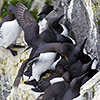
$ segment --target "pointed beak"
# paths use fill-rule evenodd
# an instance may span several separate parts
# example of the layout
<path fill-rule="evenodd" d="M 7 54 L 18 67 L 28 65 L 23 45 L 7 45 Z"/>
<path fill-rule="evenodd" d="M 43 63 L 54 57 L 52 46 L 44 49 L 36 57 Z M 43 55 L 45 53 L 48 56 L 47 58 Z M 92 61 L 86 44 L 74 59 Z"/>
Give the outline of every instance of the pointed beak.
<path fill-rule="evenodd" d="M 85 73 L 81 76 L 82 80 L 89 72 L 85 72 L 87 73 Z"/>
<path fill-rule="evenodd" d="M 61 15 L 60 18 L 59 16 L 57 21 L 59 22 L 64 15 L 65 14 Z"/>
<path fill-rule="evenodd" d="M 81 44 L 81 49 L 83 49 L 87 39 L 87 37 L 86 37 Z"/>
<path fill-rule="evenodd" d="M 43 13 L 41 11 L 39 14 L 36 15 L 39 16 Z"/>
<path fill-rule="evenodd" d="M 57 32 L 51 25 L 52 30 L 56 33 Z"/>

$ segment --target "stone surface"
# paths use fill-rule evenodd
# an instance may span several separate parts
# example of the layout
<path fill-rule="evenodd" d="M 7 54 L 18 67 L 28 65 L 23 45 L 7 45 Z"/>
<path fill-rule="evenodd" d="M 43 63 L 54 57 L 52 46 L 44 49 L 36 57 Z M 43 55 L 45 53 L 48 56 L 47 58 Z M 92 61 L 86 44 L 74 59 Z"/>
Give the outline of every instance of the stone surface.
<path fill-rule="evenodd" d="M 94 22 L 94 18 L 93 11 L 91 5 L 91 1 L 89 0 L 88 1 L 82 0 L 73 0 L 70 2 L 70 6 L 69 4 L 67 15 L 69 20 L 71 24 L 72 29 L 75 37 L 75 39 L 77 43 L 77 44 L 81 43 L 82 40 L 86 37 L 87 37 L 87 41 L 85 46 L 87 53 L 91 55 L 93 58 L 96 57 L 97 57 L 98 61 L 99 59 L 99 55 L 97 51 L 97 30 L 96 26 Z"/>
<path fill-rule="evenodd" d="M 32 90 L 30 89 L 34 87 L 33 86 L 27 85 L 26 85 L 22 83 L 22 85 L 21 83 L 17 89 L 16 87 L 12 88 L 10 95 L 7 97 L 7 100 L 34 100 L 34 94 Z"/>
<path fill-rule="evenodd" d="M 17 74 L 18 70 L 20 67 L 23 61 L 28 58 L 29 54 L 30 54 L 31 50 L 27 51 L 23 53 L 21 52 L 23 52 L 25 48 L 11 48 L 13 49 L 17 51 L 18 51 L 18 55 L 16 56 L 12 56 L 11 52 L 8 50 L 2 47 L 0 47 L 0 100 L 7 100 L 7 96 L 8 96 L 10 92 L 13 93 L 10 91 L 14 91 L 11 89 L 13 87 L 13 83 Z M 23 41 L 23 32 L 20 37 L 17 41 L 17 44 L 25 45 Z M 20 86 L 20 90 L 21 92 L 21 88 L 24 92 L 25 91 L 23 86 L 22 88 Z M 20 99 L 17 100 L 22 100 L 21 98 L 21 94 L 19 95 Z M 25 78 L 22 82 L 21 80 L 21 83 L 25 80 Z M 12 100 L 14 99 L 10 99 L 8 100 Z M 16 92 L 18 92 L 17 89 Z M 30 99 L 30 96 L 29 97 Z"/>
<path fill-rule="evenodd" d="M 71 0 L 70 4 L 68 8 L 68 12 L 67 13 L 68 19 L 70 22 L 70 26 L 74 35 L 75 39 L 78 44 L 82 41 L 84 37 L 88 37 L 87 43 L 86 43 L 85 47 L 88 53 L 91 54 L 92 57 L 97 57 L 98 61 L 98 68 L 100 65 L 100 44 L 99 46 L 100 42 L 100 19 L 99 21 L 100 17 L 99 18 L 100 14 L 100 6 L 99 8 L 100 1 L 98 0 L 92 0 L 92 3 L 91 0 Z"/>

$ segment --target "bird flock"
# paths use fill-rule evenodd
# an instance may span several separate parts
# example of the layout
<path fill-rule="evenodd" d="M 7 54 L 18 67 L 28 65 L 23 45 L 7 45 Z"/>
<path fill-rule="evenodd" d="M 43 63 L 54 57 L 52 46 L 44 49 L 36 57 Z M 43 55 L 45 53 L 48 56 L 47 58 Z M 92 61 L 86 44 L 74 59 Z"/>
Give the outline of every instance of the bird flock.
<path fill-rule="evenodd" d="M 90 68 L 96 59 L 96 58 L 91 59 L 91 57 L 87 54 L 83 52 L 85 44 L 87 40 L 87 37 L 83 39 L 81 43 L 77 45 L 75 41 L 75 40 L 68 36 L 68 31 L 66 27 L 62 24 L 60 24 L 60 20 L 63 18 L 64 14 L 56 18 L 51 18 L 50 20 L 46 21 L 45 17 L 53 10 L 53 6 L 49 5 L 45 5 L 42 9 L 40 13 L 38 14 L 39 20 L 39 25 L 37 22 L 32 16 L 28 9 L 22 4 L 19 2 L 15 5 L 17 6 L 11 5 L 9 5 L 7 9 L 8 10 L 8 14 L 0 23 L 0 46 L 2 46 L 10 50 L 13 56 L 17 56 L 17 51 L 14 51 L 9 48 L 10 44 L 16 47 L 22 47 L 24 46 L 16 45 L 16 41 L 20 34 L 23 29 L 24 33 L 24 39 L 27 44 L 32 50 L 29 56 L 29 58 L 24 61 L 19 69 L 18 73 L 13 84 L 15 88 L 16 86 L 17 88 L 23 75 L 27 76 L 29 78 L 27 82 L 26 80 L 23 84 L 35 86 L 31 89 L 34 93 L 35 97 L 36 100 L 71 100 L 76 97 L 79 96 L 80 88 L 83 84 L 96 74 L 99 70 L 95 69 Z M 45 23 L 48 23 L 48 27 L 44 30 L 44 26 L 47 26 L 42 22 L 45 21 Z M 47 73 L 51 74 L 48 77 L 44 78 L 42 77 L 47 74 Z M 42 95 L 42 98 L 39 97 Z"/>

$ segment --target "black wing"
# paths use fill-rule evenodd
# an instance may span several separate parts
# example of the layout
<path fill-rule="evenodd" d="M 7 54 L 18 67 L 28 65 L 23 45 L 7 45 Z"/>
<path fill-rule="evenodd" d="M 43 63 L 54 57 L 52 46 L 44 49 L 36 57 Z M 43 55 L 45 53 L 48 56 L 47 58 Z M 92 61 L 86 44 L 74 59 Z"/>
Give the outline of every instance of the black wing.
<path fill-rule="evenodd" d="M 15 15 L 17 20 L 19 24 L 23 29 L 25 34 L 25 41 L 29 43 L 29 42 L 35 38 L 38 38 L 39 36 L 39 27 L 37 22 L 33 17 L 27 8 L 22 4 L 18 2 L 17 5 L 17 9 Z"/>

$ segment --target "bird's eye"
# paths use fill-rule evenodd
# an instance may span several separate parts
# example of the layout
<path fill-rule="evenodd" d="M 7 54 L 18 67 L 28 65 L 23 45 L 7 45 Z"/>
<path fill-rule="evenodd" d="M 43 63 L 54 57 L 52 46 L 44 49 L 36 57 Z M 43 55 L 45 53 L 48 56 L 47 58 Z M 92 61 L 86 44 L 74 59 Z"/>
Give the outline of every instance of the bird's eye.
<path fill-rule="evenodd" d="M 11 9 L 10 12 L 12 12 Z"/>

